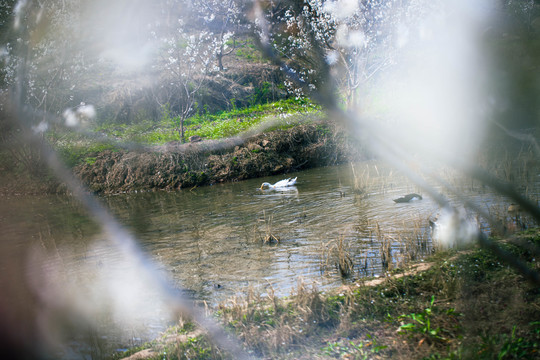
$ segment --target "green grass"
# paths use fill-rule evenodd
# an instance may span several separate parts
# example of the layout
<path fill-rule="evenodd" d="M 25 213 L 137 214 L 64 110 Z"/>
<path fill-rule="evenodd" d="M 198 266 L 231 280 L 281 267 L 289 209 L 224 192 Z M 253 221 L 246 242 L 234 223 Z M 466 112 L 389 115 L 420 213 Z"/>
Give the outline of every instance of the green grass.
<path fill-rule="evenodd" d="M 406 320 L 406 322 L 399 326 L 398 334 L 407 334 L 411 336 L 419 335 L 430 343 L 437 341 L 444 342 L 448 340 L 445 334 L 449 334 L 452 335 L 452 331 L 439 327 L 441 326 L 436 327 L 432 326 L 432 320 L 434 312 L 438 310 L 434 305 L 435 300 L 435 296 L 432 295 L 429 306 L 422 310 L 421 312 L 408 314 L 399 316 L 397 320 L 401 321 Z M 454 308 L 450 308 L 443 311 L 448 316 L 459 316 L 456 313 Z"/>
<path fill-rule="evenodd" d="M 106 150 L 117 151 L 118 147 L 108 142 L 97 142 L 80 136 L 76 134 L 70 136 L 66 133 L 61 141 L 57 141 L 53 144 L 57 151 L 60 157 L 68 167 L 73 167 L 80 164 L 85 164 L 92 165 L 95 163 L 97 154 Z"/>
<path fill-rule="evenodd" d="M 201 113 L 201 111 L 185 120 L 185 138 L 196 135 L 204 139 L 219 139 L 234 136 L 262 123 L 269 117 L 282 118 L 278 127 L 287 128 L 295 125 L 290 116 L 294 114 L 318 111 L 319 107 L 305 100 L 288 99 L 271 103 L 254 105 L 244 108 L 234 108 L 229 111 L 225 111 L 214 114 Z M 172 141 L 180 141 L 179 135 L 174 126 L 175 118 L 165 111 L 163 119 L 159 122 L 155 123 L 148 121 L 130 125 L 122 124 L 101 125 L 94 130 L 103 133 L 110 137 L 123 141 L 135 142 L 147 145 L 160 145 Z"/>
<path fill-rule="evenodd" d="M 240 109 L 234 108 L 232 110 L 210 115 L 196 115 L 186 120 L 187 129 L 186 132 L 186 137 L 197 135 L 207 139 L 219 139 L 236 135 L 262 123 L 268 117 L 283 117 L 279 127 L 286 128 L 295 125 L 286 118 L 293 114 L 318 111 L 319 107 L 307 101 L 300 101 L 292 99 L 288 99 L 266 104 L 259 104 Z"/>
<path fill-rule="evenodd" d="M 122 148 L 123 144 L 160 145 L 180 140 L 180 136 L 175 129 L 174 118 L 165 110 L 162 120 L 155 122 L 146 120 L 133 124 L 102 124 L 90 130 L 97 134 L 104 137 L 104 141 L 97 141 L 82 134 L 56 129 L 48 133 L 49 142 L 55 147 L 66 164 L 71 167 L 83 164 L 95 164 L 97 154 L 106 150 L 115 151 Z M 265 131 L 290 128 L 302 121 L 300 114 L 311 114 L 319 111 L 320 107 L 308 101 L 289 99 L 270 103 L 253 105 L 245 108 L 238 108 L 213 114 L 199 112 L 195 115 L 185 120 L 185 135 L 186 141 L 190 136 L 197 135 L 204 139 L 220 139 L 234 136 L 258 126 L 270 118 L 274 120 L 271 124 L 265 127 Z"/>
<path fill-rule="evenodd" d="M 112 124 L 102 125 L 95 129 L 95 131 L 105 134 L 109 138 L 121 141 L 126 141 L 150 145 L 157 145 L 178 140 L 178 135 L 173 129 L 172 124 L 168 124 L 163 122 L 153 122 L 146 120 L 136 124 Z"/>
<path fill-rule="evenodd" d="M 355 341 L 349 340 L 350 341 L 342 340 L 335 342 L 328 342 L 328 345 L 321 349 L 324 355 L 335 358 L 358 359 L 366 360 L 371 358 L 372 356 L 387 348 L 387 346 L 383 346 L 377 345 L 376 339 L 371 334 L 366 334 L 366 340 Z"/>
<path fill-rule="evenodd" d="M 233 40 L 228 40 L 227 45 L 231 47 L 234 45 L 236 49 L 234 53 L 237 57 L 251 62 L 259 63 L 268 61 L 263 55 L 261 51 L 258 46 L 254 44 L 253 39 L 249 38 L 244 39 L 236 39 L 233 44 Z"/>

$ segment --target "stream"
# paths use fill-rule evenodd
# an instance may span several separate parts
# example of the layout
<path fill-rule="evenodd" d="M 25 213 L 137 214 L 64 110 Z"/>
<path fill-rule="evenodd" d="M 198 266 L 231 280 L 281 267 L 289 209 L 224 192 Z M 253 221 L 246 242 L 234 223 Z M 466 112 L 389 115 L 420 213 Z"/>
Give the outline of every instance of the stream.
<path fill-rule="evenodd" d="M 293 294 L 299 282 L 325 291 L 367 276 L 380 276 L 385 270 L 413 261 L 418 261 L 433 251 L 432 235 L 428 220 L 437 216 L 440 207 L 429 197 L 407 203 L 394 203 L 394 199 L 409 193 L 423 193 L 402 175 L 377 162 L 369 162 L 314 169 L 286 175 L 298 178 L 296 186 L 277 191 L 264 191 L 259 188 L 263 181 L 274 183 L 286 176 L 269 177 L 174 192 L 143 192 L 99 197 L 114 215 L 136 238 L 139 246 L 157 266 L 160 275 L 174 286 L 185 288 L 188 296 L 213 306 L 254 290 L 264 296 L 271 292 L 279 297 Z M 110 243 L 98 224 L 91 219 L 75 200 L 66 196 L 4 198 L 0 222 L 2 229 L 2 272 L 15 275 L 4 278 L 2 286 L 17 304 L 14 312 L 24 314 L 21 327 L 37 316 L 45 326 L 67 321 L 72 327 L 73 318 L 66 320 L 58 312 L 69 311 L 92 323 L 92 329 L 79 334 L 51 333 L 54 337 L 69 344 L 59 349 L 61 358 L 80 358 L 81 353 L 92 357 L 129 346 L 138 345 L 155 337 L 175 320 L 153 279 Z M 439 172 L 456 189 L 456 193 L 443 193 L 453 202 L 461 196 L 492 215 L 504 216 L 509 203 L 472 180 L 462 181 L 452 173 Z M 352 266 L 344 277 L 338 266 L 340 252 L 348 257 Z M 474 218 L 483 230 L 489 232 L 489 226 L 480 219 Z M 28 297 L 33 300 L 17 302 Z"/>

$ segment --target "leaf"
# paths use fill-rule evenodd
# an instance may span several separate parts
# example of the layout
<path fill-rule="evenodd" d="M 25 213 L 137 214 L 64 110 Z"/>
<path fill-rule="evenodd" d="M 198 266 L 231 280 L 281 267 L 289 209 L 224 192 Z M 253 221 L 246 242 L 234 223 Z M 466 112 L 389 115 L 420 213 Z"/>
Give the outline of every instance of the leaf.
<path fill-rule="evenodd" d="M 415 328 L 416 326 L 416 325 L 412 323 L 409 323 L 407 324 L 402 325 L 398 328 L 401 330 L 411 330 Z"/>

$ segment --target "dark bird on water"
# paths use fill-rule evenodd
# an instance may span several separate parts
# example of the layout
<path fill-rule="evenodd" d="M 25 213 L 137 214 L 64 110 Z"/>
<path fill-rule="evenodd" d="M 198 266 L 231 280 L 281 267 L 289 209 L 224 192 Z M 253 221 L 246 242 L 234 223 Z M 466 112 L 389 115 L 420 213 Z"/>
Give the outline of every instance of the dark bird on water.
<path fill-rule="evenodd" d="M 396 199 L 393 199 L 394 202 L 399 203 L 405 203 L 409 202 L 413 200 L 422 200 L 422 196 L 418 194 L 414 193 L 412 193 Z"/>

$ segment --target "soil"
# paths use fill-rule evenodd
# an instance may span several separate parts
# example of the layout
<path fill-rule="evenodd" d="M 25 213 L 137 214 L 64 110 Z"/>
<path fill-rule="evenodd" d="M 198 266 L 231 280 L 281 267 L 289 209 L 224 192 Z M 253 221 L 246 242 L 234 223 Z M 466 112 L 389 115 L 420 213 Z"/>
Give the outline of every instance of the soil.
<path fill-rule="evenodd" d="M 279 130 L 261 134 L 245 139 L 230 139 L 226 141 L 207 141 L 185 144 L 170 144 L 141 151 L 107 151 L 97 154 L 95 163 L 76 166 L 74 173 L 93 191 L 99 193 L 112 193 L 138 191 L 167 190 L 183 189 L 291 172 L 314 167 L 339 164 L 354 159 L 361 159 L 359 152 L 351 143 L 344 130 L 329 124 L 311 124 L 297 126 L 287 130 Z"/>

